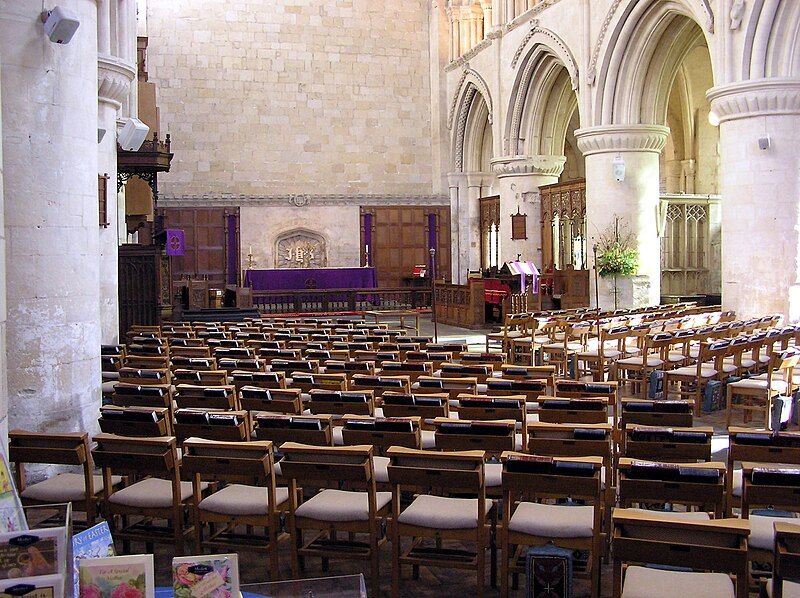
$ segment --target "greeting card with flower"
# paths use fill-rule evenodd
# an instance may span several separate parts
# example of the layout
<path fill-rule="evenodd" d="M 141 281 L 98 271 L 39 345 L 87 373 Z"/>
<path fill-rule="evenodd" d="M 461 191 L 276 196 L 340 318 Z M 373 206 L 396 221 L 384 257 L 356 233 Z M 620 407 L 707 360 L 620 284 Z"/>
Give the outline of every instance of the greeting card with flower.
<path fill-rule="evenodd" d="M 154 576 L 153 555 L 132 555 L 115 557 L 91 559 L 84 559 L 79 562 L 79 578 L 80 598 L 154 598 Z"/>
<path fill-rule="evenodd" d="M 239 596 L 239 583 L 238 558 L 236 554 L 222 554 L 218 555 L 178 557 L 173 558 L 173 594 L 175 598 L 230 598 Z"/>

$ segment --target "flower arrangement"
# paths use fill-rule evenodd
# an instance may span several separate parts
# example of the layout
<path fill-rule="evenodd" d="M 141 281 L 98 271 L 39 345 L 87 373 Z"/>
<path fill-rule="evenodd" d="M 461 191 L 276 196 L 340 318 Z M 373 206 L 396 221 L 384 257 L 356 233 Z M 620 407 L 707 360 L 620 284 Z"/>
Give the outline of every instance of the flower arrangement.
<path fill-rule="evenodd" d="M 620 231 L 620 218 L 616 217 L 612 228 L 601 235 L 597 248 L 597 255 L 596 266 L 600 277 L 621 276 L 632 276 L 637 272 L 638 268 L 639 255 L 634 242 L 634 236 L 623 223 Z"/>

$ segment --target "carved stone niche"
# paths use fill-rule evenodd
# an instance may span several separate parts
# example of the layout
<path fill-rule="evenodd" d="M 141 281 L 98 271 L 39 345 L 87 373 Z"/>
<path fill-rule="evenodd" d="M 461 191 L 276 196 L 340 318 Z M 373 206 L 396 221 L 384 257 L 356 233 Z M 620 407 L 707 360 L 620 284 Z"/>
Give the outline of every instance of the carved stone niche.
<path fill-rule="evenodd" d="M 326 240 L 321 234 L 305 229 L 293 229 L 279 235 L 276 240 L 275 251 L 275 268 L 316 268 L 327 267 L 327 255 Z"/>

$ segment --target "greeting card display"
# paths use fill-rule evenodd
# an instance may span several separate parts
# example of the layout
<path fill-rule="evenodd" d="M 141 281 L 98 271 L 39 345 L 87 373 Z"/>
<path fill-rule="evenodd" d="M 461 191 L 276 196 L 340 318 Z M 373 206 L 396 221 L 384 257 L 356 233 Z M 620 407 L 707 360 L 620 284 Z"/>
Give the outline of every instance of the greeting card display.
<path fill-rule="evenodd" d="M 218 555 L 207 555 L 184 557 L 174 557 L 173 562 L 173 594 L 175 598 L 236 598 L 239 594 L 239 583 L 238 558 L 236 554 L 222 554 Z"/>
<path fill-rule="evenodd" d="M 0 581 L 0 598 L 16 598 L 23 596 L 26 598 L 61 598 L 64 596 L 63 589 L 63 577 L 60 575 L 48 575 L 36 577 L 13 579 L 8 579 Z"/>
<path fill-rule="evenodd" d="M 154 598 L 154 574 L 153 555 L 133 555 L 92 559 L 83 559 L 79 561 L 79 590 L 81 598 Z"/>
<path fill-rule="evenodd" d="M 80 597 L 79 588 L 79 562 L 83 559 L 91 559 L 111 557 L 115 556 L 115 549 L 108 523 L 104 521 L 94 526 L 74 535 L 72 539 L 73 562 L 74 598 Z"/>

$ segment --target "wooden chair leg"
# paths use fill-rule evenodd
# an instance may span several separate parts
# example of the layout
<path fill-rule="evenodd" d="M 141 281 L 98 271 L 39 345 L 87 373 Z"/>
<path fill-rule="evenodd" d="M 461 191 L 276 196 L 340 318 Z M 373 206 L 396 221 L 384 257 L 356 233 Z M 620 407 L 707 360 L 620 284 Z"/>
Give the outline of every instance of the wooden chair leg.
<path fill-rule="evenodd" d="M 267 531 L 269 539 L 269 547 L 270 577 L 271 581 L 277 581 L 280 577 L 278 553 L 279 516 L 276 515 L 270 522 L 269 527 Z"/>
<path fill-rule="evenodd" d="M 477 541 L 476 560 L 476 598 L 483 598 L 485 587 L 485 567 L 486 553 L 485 530 L 479 530 Z"/>
<path fill-rule="evenodd" d="M 392 531 L 391 530 L 392 554 L 392 581 L 391 594 L 392 598 L 399 598 L 399 591 L 401 572 L 400 554 L 401 552 L 400 539 L 396 525 L 393 521 L 391 525 Z"/>
<path fill-rule="evenodd" d="M 500 594 L 502 598 L 507 598 L 509 594 L 509 561 L 510 557 L 509 553 L 511 548 L 508 542 L 507 535 L 504 529 L 501 529 L 501 541 L 500 546 L 501 550 L 500 575 Z"/>
<path fill-rule="evenodd" d="M 371 534 L 370 541 L 370 562 L 371 584 L 374 595 L 381 595 L 380 585 L 379 564 L 379 551 L 377 533 Z"/>
<path fill-rule="evenodd" d="M 291 554 L 291 569 L 293 578 L 299 578 L 300 574 L 299 553 L 299 549 L 302 543 L 302 531 L 295 526 L 294 517 L 290 515 L 289 522 L 289 528 L 292 547 Z"/>
<path fill-rule="evenodd" d="M 733 389 L 729 385 L 726 391 L 726 429 L 730 427 L 731 423 L 732 413 Z"/>

